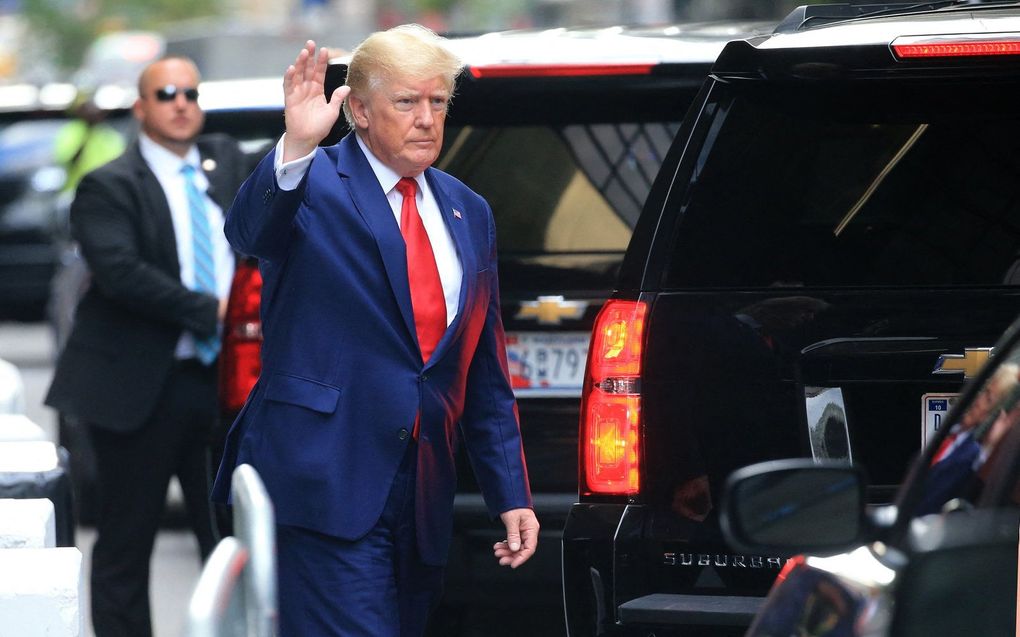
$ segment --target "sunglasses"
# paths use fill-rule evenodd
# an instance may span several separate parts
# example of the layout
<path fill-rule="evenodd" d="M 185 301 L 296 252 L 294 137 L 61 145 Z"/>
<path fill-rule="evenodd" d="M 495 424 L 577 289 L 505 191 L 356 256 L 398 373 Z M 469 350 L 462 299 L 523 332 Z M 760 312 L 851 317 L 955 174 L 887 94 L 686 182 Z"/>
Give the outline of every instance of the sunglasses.
<path fill-rule="evenodd" d="M 175 100 L 180 93 L 190 102 L 197 102 L 199 93 L 197 88 L 186 88 L 180 87 L 170 84 L 163 87 L 156 89 L 154 93 L 156 99 L 161 102 L 171 102 Z"/>

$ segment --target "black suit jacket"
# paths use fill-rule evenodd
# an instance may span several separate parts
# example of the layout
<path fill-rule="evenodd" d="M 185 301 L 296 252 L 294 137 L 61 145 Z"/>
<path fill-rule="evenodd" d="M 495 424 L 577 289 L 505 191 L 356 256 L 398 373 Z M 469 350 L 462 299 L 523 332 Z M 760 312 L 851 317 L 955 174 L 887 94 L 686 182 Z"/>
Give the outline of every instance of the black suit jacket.
<path fill-rule="evenodd" d="M 176 345 L 183 329 L 202 337 L 216 332 L 218 300 L 212 295 L 191 291 L 181 283 L 175 236 L 169 205 L 159 182 L 143 158 L 136 141 L 119 158 L 83 177 L 70 210 L 71 234 L 79 244 L 92 275 L 91 285 L 77 307 L 74 326 L 58 361 L 54 378 L 45 402 L 70 417 L 110 430 L 129 431 L 139 428 L 148 419 L 173 366 Z M 249 167 L 235 142 L 224 135 L 200 138 L 198 145 L 202 160 L 213 159 L 215 167 L 207 171 L 211 198 L 226 212 Z"/>

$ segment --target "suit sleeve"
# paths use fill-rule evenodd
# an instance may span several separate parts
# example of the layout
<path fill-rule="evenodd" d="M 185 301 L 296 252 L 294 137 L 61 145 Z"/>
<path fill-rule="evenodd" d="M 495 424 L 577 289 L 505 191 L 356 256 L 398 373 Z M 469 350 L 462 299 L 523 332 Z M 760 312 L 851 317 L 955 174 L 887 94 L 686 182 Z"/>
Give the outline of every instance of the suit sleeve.
<path fill-rule="evenodd" d="M 499 302 L 495 232 L 491 211 L 486 203 L 485 209 L 488 215 L 489 267 L 483 275 L 491 277 L 486 319 L 468 373 L 464 415 L 461 424 L 470 460 L 490 514 L 494 517 L 511 509 L 533 507 L 523 449 L 515 398 L 510 384 L 504 333 Z"/>
<path fill-rule="evenodd" d="M 92 281 L 107 298 L 132 311 L 150 318 L 179 326 L 201 336 L 211 335 L 216 332 L 218 300 L 215 296 L 190 290 L 177 279 L 146 260 L 140 252 L 139 237 L 141 223 L 137 223 L 138 205 L 132 198 L 130 188 L 121 183 L 88 175 L 80 183 L 70 211 L 72 235 L 79 244 L 92 275 Z"/>
<path fill-rule="evenodd" d="M 274 167 L 275 148 L 261 160 L 247 180 L 243 183 L 226 216 L 225 223 L 225 234 L 231 245 L 241 253 L 270 261 L 282 261 L 285 257 L 292 234 L 295 217 L 304 195 L 308 179 L 307 173 L 296 189 L 289 191 L 282 190 L 277 183 Z"/>

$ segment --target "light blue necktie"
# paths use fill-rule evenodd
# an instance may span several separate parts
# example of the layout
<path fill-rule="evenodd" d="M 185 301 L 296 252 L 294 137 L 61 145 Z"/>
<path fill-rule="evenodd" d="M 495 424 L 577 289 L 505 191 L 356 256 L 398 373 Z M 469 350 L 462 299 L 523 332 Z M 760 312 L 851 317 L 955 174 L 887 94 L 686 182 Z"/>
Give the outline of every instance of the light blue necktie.
<path fill-rule="evenodd" d="M 184 178 L 190 214 L 194 265 L 194 290 L 217 296 L 215 270 L 210 227 L 207 215 L 207 209 L 204 196 L 197 187 L 194 180 L 195 167 L 187 163 L 180 168 Z M 195 338 L 196 355 L 203 364 L 209 365 L 216 359 L 220 348 L 220 338 L 216 335 L 204 338 Z"/>

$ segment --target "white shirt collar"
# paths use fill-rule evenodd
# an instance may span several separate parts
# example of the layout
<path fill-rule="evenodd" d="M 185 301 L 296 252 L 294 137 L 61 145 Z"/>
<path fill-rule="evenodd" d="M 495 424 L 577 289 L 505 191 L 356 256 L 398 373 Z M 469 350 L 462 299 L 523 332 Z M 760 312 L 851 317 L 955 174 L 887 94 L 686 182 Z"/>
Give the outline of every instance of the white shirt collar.
<path fill-rule="evenodd" d="M 170 175 L 179 174 L 182 165 L 186 163 L 192 165 L 200 175 L 201 173 L 201 159 L 197 147 L 193 144 L 183 158 L 157 143 L 150 138 L 143 132 L 139 132 L 138 137 L 139 146 L 141 154 L 152 170 L 158 174 Z"/>
<path fill-rule="evenodd" d="M 387 166 L 375 156 L 362 139 L 359 134 L 355 134 L 356 141 L 367 159 L 384 193 L 389 193 L 396 185 L 402 176 Z M 423 193 L 426 185 L 423 172 L 413 178 L 416 182 L 418 186 L 417 193 Z"/>

